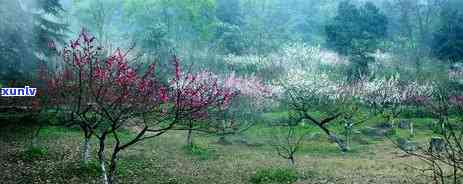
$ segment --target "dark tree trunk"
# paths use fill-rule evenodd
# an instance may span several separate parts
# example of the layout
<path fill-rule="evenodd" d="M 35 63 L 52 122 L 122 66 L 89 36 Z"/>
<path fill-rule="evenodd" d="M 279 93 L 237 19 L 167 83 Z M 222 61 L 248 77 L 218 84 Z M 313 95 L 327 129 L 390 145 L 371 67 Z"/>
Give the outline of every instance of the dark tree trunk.
<path fill-rule="evenodd" d="M 39 125 L 39 126 L 32 135 L 30 146 L 34 148 L 37 148 L 38 146 L 38 137 L 43 126 L 41 125 Z"/>
<path fill-rule="evenodd" d="M 192 135 L 193 131 L 193 125 L 191 121 L 189 123 L 186 142 L 187 146 L 192 147 L 193 145 Z"/>
<path fill-rule="evenodd" d="M 117 155 L 120 150 L 119 151 L 116 145 L 113 151 L 113 154 L 111 156 L 109 168 L 108 183 L 111 184 L 115 184 L 116 173 L 117 163 Z"/>
<path fill-rule="evenodd" d="M 336 136 L 337 135 L 333 133 L 329 133 L 328 135 L 331 141 L 335 142 L 340 150 L 343 152 L 345 152 L 349 151 L 349 149 L 346 143 L 340 138 Z"/>

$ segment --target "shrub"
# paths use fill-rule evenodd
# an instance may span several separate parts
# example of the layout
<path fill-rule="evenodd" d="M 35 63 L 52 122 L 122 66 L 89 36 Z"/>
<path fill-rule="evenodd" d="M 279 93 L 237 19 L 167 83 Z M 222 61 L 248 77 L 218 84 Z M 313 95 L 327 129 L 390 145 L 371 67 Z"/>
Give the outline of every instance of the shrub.
<path fill-rule="evenodd" d="M 25 161 L 30 161 L 30 162 L 38 159 L 46 157 L 48 154 L 48 149 L 44 147 L 29 147 L 21 153 L 20 158 Z"/>
<path fill-rule="evenodd" d="M 298 174 L 296 170 L 288 168 L 270 168 L 268 169 L 262 169 L 257 171 L 251 178 L 250 182 L 256 184 L 279 183 L 284 183 L 288 184 L 293 183 L 299 178 Z"/>

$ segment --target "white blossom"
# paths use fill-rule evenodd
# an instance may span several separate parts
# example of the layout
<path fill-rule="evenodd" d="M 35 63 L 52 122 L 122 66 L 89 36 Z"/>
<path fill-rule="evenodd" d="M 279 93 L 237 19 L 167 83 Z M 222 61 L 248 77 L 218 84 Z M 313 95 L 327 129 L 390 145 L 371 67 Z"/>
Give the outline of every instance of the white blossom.
<path fill-rule="evenodd" d="M 358 95 L 365 103 L 372 104 L 382 105 L 393 104 L 401 104 L 406 103 L 412 101 L 418 100 L 418 98 L 430 98 L 434 92 L 434 88 L 431 83 L 427 83 L 421 84 L 415 81 L 408 82 L 400 81 L 400 77 L 396 74 L 387 79 L 386 77 L 380 78 L 376 78 L 370 81 L 362 80 L 358 86 L 361 91 Z"/>
<path fill-rule="evenodd" d="M 321 49 L 320 46 L 310 47 L 305 44 L 301 43 L 294 43 L 283 46 L 278 52 L 263 56 L 251 55 L 241 56 L 231 55 L 227 55 L 224 60 L 228 64 L 232 66 L 241 66 L 245 67 L 250 66 L 254 66 L 258 69 L 271 68 L 278 68 L 282 70 L 281 72 L 285 72 L 294 69 L 298 69 L 303 68 L 306 70 L 317 71 L 323 65 L 334 65 L 347 64 L 348 60 L 344 57 L 342 57 L 335 52 Z"/>
<path fill-rule="evenodd" d="M 286 89 L 295 90 L 300 93 L 304 93 L 305 95 L 309 95 L 315 97 L 321 97 L 319 98 L 325 97 L 328 99 L 336 99 L 338 96 L 339 87 L 340 87 L 338 83 L 330 79 L 326 73 L 316 72 L 312 72 L 304 70 L 298 69 L 293 69 L 288 72 L 288 74 L 285 79 L 282 80 L 282 84 Z"/>

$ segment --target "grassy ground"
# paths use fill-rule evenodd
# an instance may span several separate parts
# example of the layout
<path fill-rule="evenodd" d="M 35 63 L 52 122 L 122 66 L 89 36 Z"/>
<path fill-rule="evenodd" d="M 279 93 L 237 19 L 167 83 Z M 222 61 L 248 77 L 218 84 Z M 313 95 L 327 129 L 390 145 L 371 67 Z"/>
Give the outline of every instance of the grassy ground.
<path fill-rule="evenodd" d="M 125 151 L 121 154 L 118 177 L 121 183 L 224 183 L 235 184 L 256 182 L 255 177 L 259 175 L 262 170 L 288 167 L 288 162 L 278 156 L 272 148 L 266 144 L 271 129 L 258 125 L 244 134 L 227 138 L 234 143 L 230 145 L 218 144 L 216 136 L 195 135 L 194 140 L 196 145 L 193 150 L 185 148 L 185 132 L 172 132 L 164 136 L 141 143 Z M 297 155 L 296 161 L 297 183 L 427 183 L 417 170 L 412 169 L 407 165 L 419 166 L 414 158 L 406 157 L 387 140 L 378 140 L 354 141 L 351 152 L 343 154 L 338 151 L 336 145 L 329 143 L 324 135 L 314 138 L 306 138 L 303 148 Z M 79 130 L 54 127 L 46 127 L 41 131 L 39 144 L 44 148 L 37 150 L 29 148 L 31 130 L 20 126 L 3 127 L 0 132 L 0 172 L 1 183 L 100 183 L 99 172 L 96 163 L 83 167 L 79 161 L 80 155 L 79 151 L 81 136 Z M 422 137 L 430 133 L 424 131 L 415 137 Z M 405 135 L 406 131 L 402 130 L 398 133 Z M 313 129 L 313 134 L 318 131 Z"/>

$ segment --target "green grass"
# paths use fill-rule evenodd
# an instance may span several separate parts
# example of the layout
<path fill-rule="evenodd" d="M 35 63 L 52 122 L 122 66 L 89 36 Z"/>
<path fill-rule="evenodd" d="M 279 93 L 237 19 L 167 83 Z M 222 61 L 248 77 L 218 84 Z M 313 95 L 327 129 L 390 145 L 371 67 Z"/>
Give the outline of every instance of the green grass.
<path fill-rule="evenodd" d="M 195 144 L 195 143 L 190 146 L 191 145 L 185 145 L 183 148 L 186 154 L 189 155 L 190 155 L 197 159 L 202 160 L 216 159 L 219 156 L 216 154 L 216 150 L 209 147 L 204 147 L 198 144 Z"/>
<path fill-rule="evenodd" d="M 273 127 L 269 127 L 264 123 L 260 123 L 243 134 L 227 137 L 231 140 L 237 140 L 244 137 L 248 143 L 263 143 L 258 147 L 234 142 L 230 145 L 223 145 L 217 144 L 218 136 L 195 134 L 195 145 L 191 148 L 184 147 L 185 132 L 173 131 L 159 137 L 136 144 L 120 153 L 118 165 L 118 178 L 121 183 L 212 183 L 231 184 L 260 183 L 322 183 L 328 181 L 336 183 L 364 183 L 368 181 L 372 183 L 400 183 L 404 177 L 412 177 L 415 173 L 409 170 L 403 171 L 404 163 L 417 164 L 410 158 L 397 161 L 393 152 L 397 151 L 387 139 L 375 140 L 360 134 L 355 134 L 351 146 L 351 152 L 341 153 L 335 143 L 329 142 L 325 134 L 321 133 L 317 127 L 309 124 L 299 126 L 296 131 L 315 133 L 320 133 L 317 139 L 305 139 L 301 149 L 296 155 L 296 165 L 294 170 L 280 167 L 287 165 L 287 160 L 278 156 L 274 148 L 268 145 L 268 140 L 275 131 Z M 41 144 L 49 149 L 44 153 L 34 150 L 27 153 L 21 151 L 29 141 L 21 141 L 28 137 L 27 132 L 31 129 L 23 128 L 3 130 L 0 135 L 0 144 L 5 148 L 3 153 L 0 149 L 0 161 L 6 165 L 2 170 L 11 171 L 11 176 L 6 177 L 0 174 L 0 178 L 7 178 L 7 181 L 18 181 L 22 178 L 27 178 L 27 183 L 42 183 L 47 180 L 53 183 L 99 183 L 101 179 L 99 168 L 96 161 L 96 144 L 92 144 L 92 161 L 88 167 L 80 164 L 80 150 L 82 139 L 82 133 L 77 129 L 52 126 L 43 128 L 39 136 Z M 416 135 L 413 139 L 424 141 L 433 131 L 417 126 Z M 130 130 L 122 130 L 121 137 L 125 142 L 136 134 Z M 19 154 L 26 155 L 24 160 L 33 160 L 19 164 L 11 158 Z M 397 136 L 408 136 L 408 129 L 397 129 Z M 417 122 L 428 123 L 427 119 L 416 119 Z M 377 122 L 371 121 L 365 126 L 371 126 Z M 361 144 L 356 140 L 361 138 L 365 143 Z M 282 116 L 276 113 L 269 116 Z M 336 128 L 337 124 L 333 124 L 331 128 Z M 4 139 L 8 135 L 12 139 Z M 337 131 L 343 130 L 338 127 Z M 415 181 L 411 183 L 420 183 Z"/>
<path fill-rule="evenodd" d="M 94 160 L 86 164 L 81 163 L 83 162 L 78 162 L 70 163 L 65 171 L 67 173 L 65 174 L 71 176 L 90 177 L 99 177 L 101 173 L 101 169 L 98 162 Z"/>
<path fill-rule="evenodd" d="M 297 181 L 299 176 L 296 170 L 295 169 L 287 168 L 267 168 L 265 169 L 260 169 L 251 177 L 250 182 L 254 184 L 267 184 L 271 183 L 284 184 L 289 184 L 293 183 Z"/>
<path fill-rule="evenodd" d="M 361 155 L 361 153 L 368 153 L 369 149 L 369 145 L 361 145 L 355 142 L 352 142 L 350 146 L 350 150 L 348 152 L 342 153 L 338 147 L 335 143 L 332 143 L 327 140 L 325 141 L 314 141 L 306 142 L 301 148 L 297 154 L 298 155 L 310 155 L 320 157 L 332 157 L 343 156 L 355 157 Z"/>
<path fill-rule="evenodd" d="M 30 162 L 41 159 L 46 158 L 48 154 L 48 149 L 45 147 L 28 147 L 27 149 L 23 151 L 20 155 L 21 160 Z"/>
<path fill-rule="evenodd" d="M 75 136 L 80 134 L 80 130 L 77 128 L 70 128 L 55 126 L 47 126 L 49 127 L 45 127 L 40 130 L 39 135 L 41 137 L 49 138 L 65 136 Z"/>

